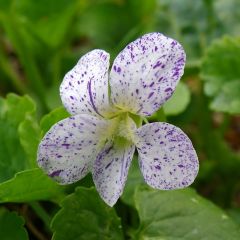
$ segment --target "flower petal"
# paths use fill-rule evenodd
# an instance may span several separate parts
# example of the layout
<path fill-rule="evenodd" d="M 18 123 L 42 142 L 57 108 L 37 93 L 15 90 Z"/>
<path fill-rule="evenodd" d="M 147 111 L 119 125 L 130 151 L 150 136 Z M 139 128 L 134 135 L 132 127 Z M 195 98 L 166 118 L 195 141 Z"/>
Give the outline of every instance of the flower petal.
<path fill-rule="evenodd" d="M 106 114 L 109 109 L 108 88 L 108 80 L 109 58 L 109 54 L 102 50 L 93 50 L 85 55 L 80 59 L 75 67 L 66 74 L 62 83 L 60 87 L 60 94 L 63 104 L 70 114 L 77 114 L 84 113 L 91 114 L 97 116 Z"/>
<path fill-rule="evenodd" d="M 135 146 L 131 144 L 123 144 L 125 145 L 117 144 L 109 141 L 98 155 L 95 162 L 93 172 L 93 179 L 97 189 L 99 193 L 102 198 L 108 205 L 113 206 L 116 202 L 122 193 L 127 177 L 128 172 L 133 155 L 134 154 Z"/>
<path fill-rule="evenodd" d="M 198 158 L 190 140 L 182 130 L 168 123 L 150 123 L 152 124 L 147 124 L 140 128 L 136 132 L 136 144 L 139 154 L 139 164 L 145 180 L 152 187 L 160 189 L 173 189 L 184 188 L 192 183 L 197 175 L 199 167 Z"/>
<path fill-rule="evenodd" d="M 113 64 L 110 75 L 111 97 L 114 104 L 119 107 L 140 115 L 149 116 L 161 107 L 160 106 L 170 98 L 173 93 L 178 82 L 183 74 L 186 56 L 183 48 L 178 42 L 159 33 L 149 33 L 131 43 L 118 55 Z"/>
<path fill-rule="evenodd" d="M 84 114 L 76 115 L 76 116 L 64 119 L 53 126 L 44 137 L 41 142 L 38 149 L 38 165 L 45 170 L 50 177 L 52 177 L 61 184 L 67 184 L 72 183 L 81 179 L 88 173 L 91 166 L 96 157 L 98 151 L 99 143 L 107 131 L 109 121 L 101 120 L 95 117 Z"/>

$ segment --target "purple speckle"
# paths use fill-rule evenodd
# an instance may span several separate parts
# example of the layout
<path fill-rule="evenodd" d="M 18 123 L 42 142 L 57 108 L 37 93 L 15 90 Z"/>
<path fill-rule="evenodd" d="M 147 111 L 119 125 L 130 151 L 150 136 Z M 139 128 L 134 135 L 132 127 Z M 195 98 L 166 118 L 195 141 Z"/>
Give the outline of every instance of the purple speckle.
<path fill-rule="evenodd" d="M 154 92 L 151 92 L 148 97 L 149 100 L 152 96 L 153 96 Z"/>
<path fill-rule="evenodd" d="M 63 170 L 57 170 L 55 171 L 50 174 L 49 173 L 49 177 L 58 177 Z"/>
<path fill-rule="evenodd" d="M 172 91 L 172 88 L 166 88 L 165 91 L 166 92 Z"/>

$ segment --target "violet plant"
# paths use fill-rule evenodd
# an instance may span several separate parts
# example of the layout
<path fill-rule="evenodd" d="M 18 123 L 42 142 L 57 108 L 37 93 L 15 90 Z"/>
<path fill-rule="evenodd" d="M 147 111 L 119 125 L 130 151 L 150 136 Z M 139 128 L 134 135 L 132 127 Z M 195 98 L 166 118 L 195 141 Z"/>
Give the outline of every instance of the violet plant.
<path fill-rule="evenodd" d="M 160 33 L 155 32 L 144 35 L 125 47 L 116 58 L 109 73 L 109 54 L 102 50 L 94 50 L 81 57 L 76 66 L 66 74 L 60 88 L 60 95 L 64 106 L 72 116 L 57 123 L 49 130 L 40 143 L 38 150 L 38 165 L 51 177 L 61 184 L 68 184 L 78 181 L 91 172 L 97 190 L 102 198 L 108 205 L 113 206 L 122 194 L 127 177 L 129 168 L 136 148 L 138 153 L 138 159 L 140 168 L 145 181 L 151 187 L 164 190 L 177 189 L 189 186 L 197 176 L 199 165 L 197 155 L 189 138 L 181 129 L 168 123 L 160 122 L 148 123 L 146 117 L 150 116 L 160 108 L 172 95 L 184 71 L 186 57 L 183 47 L 175 40 L 167 37 Z"/>

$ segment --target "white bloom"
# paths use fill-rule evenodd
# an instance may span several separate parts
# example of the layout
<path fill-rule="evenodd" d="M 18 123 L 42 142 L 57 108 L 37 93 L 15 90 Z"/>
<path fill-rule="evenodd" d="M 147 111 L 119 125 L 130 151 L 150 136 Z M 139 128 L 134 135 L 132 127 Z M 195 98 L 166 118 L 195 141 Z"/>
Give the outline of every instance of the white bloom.
<path fill-rule="evenodd" d="M 152 123 L 141 126 L 143 117 L 150 116 L 162 106 L 172 95 L 178 82 L 183 74 L 185 62 L 185 53 L 182 47 L 178 42 L 159 33 L 149 33 L 129 44 L 116 58 L 109 74 L 109 54 L 102 50 L 93 50 L 82 57 L 74 68 L 66 74 L 60 88 L 61 99 L 65 107 L 72 116 L 59 122 L 52 127 L 40 143 L 38 151 L 38 164 L 52 177 L 62 184 L 68 184 L 79 180 L 84 177 L 87 173 L 92 172 L 94 182 L 100 195 L 108 205 L 113 206 L 123 191 L 131 161 L 136 147 L 139 155 L 139 165 L 145 180 L 150 186 L 160 189 L 176 189 L 186 187 L 194 181 L 198 171 L 198 158 L 190 140 L 179 128 L 167 123 Z"/>

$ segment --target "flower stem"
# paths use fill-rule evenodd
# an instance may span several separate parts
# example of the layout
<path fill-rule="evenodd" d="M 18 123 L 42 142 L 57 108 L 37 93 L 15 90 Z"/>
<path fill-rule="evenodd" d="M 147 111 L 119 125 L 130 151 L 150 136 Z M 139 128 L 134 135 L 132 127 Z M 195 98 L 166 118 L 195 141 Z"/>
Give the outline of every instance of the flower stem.
<path fill-rule="evenodd" d="M 142 118 L 143 122 L 146 124 L 150 123 L 149 122 L 147 118 L 143 117 Z"/>
<path fill-rule="evenodd" d="M 28 203 L 30 206 L 35 212 L 44 223 L 48 230 L 51 232 L 50 226 L 51 220 L 51 218 L 45 210 L 40 204 L 41 203 L 35 202 L 30 202 Z"/>

